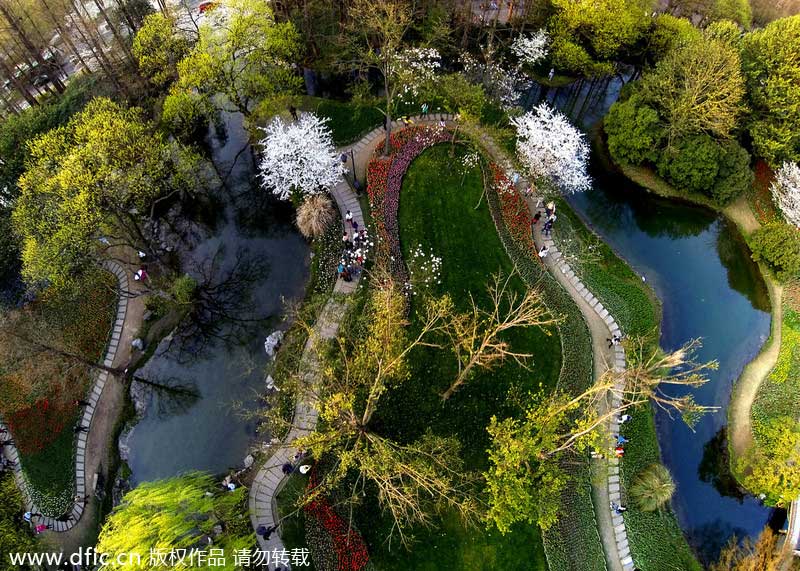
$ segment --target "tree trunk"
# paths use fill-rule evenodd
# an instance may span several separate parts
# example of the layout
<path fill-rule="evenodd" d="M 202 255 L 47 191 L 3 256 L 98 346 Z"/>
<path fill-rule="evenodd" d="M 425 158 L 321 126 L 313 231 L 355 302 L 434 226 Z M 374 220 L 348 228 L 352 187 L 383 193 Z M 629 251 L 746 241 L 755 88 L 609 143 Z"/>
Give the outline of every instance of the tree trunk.
<path fill-rule="evenodd" d="M 118 79 L 116 72 L 112 64 L 105 54 L 103 48 L 92 35 L 92 30 L 79 10 L 76 4 L 75 0 L 69 0 L 74 9 L 74 13 L 77 15 L 80 25 L 76 24 L 73 16 L 70 12 L 70 18 L 76 30 L 89 48 L 98 63 L 120 92 L 126 97 L 128 96 L 127 91 Z"/>
<path fill-rule="evenodd" d="M 129 62 L 132 64 L 136 63 L 134 57 L 129 47 L 120 34 L 118 30 L 109 17 L 102 0 L 93 0 L 94 2 L 112 33 L 116 41 L 128 58 Z"/>
<path fill-rule="evenodd" d="M 90 67 L 89 67 L 72 40 L 70 34 L 64 28 L 59 20 L 55 16 L 53 11 L 46 1 L 48 0 L 40 0 L 45 8 L 45 11 L 51 19 L 54 26 L 59 35 L 65 42 L 72 53 L 86 71 L 89 74 L 93 73 Z"/>
<path fill-rule="evenodd" d="M 19 19 L 16 15 L 11 12 L 8 5 L 4 2 L 0 2 L 0 12 L 6 20 L 32 58 L 40 67 L 44 72 L 52 68 L 43 58 L 40 50 L 35 47 L 20 24 Z M 49 78 L 59 93 L 63 92 L 65 87 L 57 75 Z"/>
<path fill-rule="evenodd" d="M 16 76 L 15 70 L 9 68 L 4 58 L 0 58 L 0 69 L 3 75 L 7 77 L 15 88 L 25 100 L 32 106 L 38 105 L 38 101 L 25 85 Z"/>

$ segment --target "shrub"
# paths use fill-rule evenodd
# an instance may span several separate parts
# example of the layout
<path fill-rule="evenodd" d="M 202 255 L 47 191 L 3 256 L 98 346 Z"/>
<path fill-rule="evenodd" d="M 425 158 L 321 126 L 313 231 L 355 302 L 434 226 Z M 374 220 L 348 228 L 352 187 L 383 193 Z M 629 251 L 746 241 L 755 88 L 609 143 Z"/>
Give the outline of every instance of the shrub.
<path fill-rule="evenodd" d="M 652 512 L 662 508 L 670 501 L 675 490 L 675 484 L 667 468 L 661 464 L 651 464 L 636 476 L 628 491 L 631 498 L 640 511 Z"/>
<path fill-rule="evenodd" d="M 194 301 L 198 286 L 197 280 L 188 274 L 184 274 L 176 279 L 173 283 L 170 291 L 175 301 L 180 305 L 191 305 Z"/>
<path fill-rule="evenodd" d="M 190 143 L 202 140 L 208 125 L 209 119 L 213 112 L 212 106 L 207 97 L 187 89 L 173 88 L 165 99 L 163 105 L 161 121 L 165 128 L 183 142 Z"/>
<path fill-rule="evenodd" d="M 800 274 L 800 231 L 784 223 L 778 222 L 773 222 L 758 229 L 750 235 L 749 244 L 753 252 L 752 258 L 756 261 L 764 261 L 773 272 L 779 281 L 786 281 Z"/>
<path fill-rule="evenodd" d="M 334 220 L 336 216 L 332 203 L 329 197 L 323 194 L 308 195 L 297 210 L 296 222 L 299 230 L 306 238 L 312 239 L 322 237 L 328 228 Z"/>
<path fill-rule="evenodd" d="M 638 95 L 634 95 L 627 100 L 614 103 L 604 121 L 604 126 L 608 139 L 609 150 L 615 161 L 637 165 L 645 161 L 656 162 L 665 134 L 656 110 L 644 104 Z"/>
<path fill-rule="evenodd" d="M 665 151 L 661 156 L 657 165 L 659 174 L 681 190 L 708 194 L 713 186 L 719 170 L 720 146 L 708 135 L 703 134 L 687 137 L 677 142 L 675 151 Z"/>
<path fill-rule="evenodd" d="M 722 145 L 718 165 L 718 175 L 715 183 L 711 190 L 711 196 L 719 205 L 726 205 L 750 188 L 753 182 L 754 176 L 750 166 L 750 154 L 735 141 L 730 141 Z"/>

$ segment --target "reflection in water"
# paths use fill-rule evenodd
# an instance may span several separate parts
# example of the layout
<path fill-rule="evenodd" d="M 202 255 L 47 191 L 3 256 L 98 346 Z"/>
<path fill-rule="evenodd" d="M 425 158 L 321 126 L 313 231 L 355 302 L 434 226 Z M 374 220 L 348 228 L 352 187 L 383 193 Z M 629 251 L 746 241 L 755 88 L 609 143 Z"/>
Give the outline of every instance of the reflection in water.
<path fill-rule="evenodd" d="M 729 286 L 748 298 L 755 309 L 766 312 L 771 311 L 770 301 L 767 288 L 757 287 L 751 287 L 753 283 L 760 283 L 762 280 L 758 266 L 751 261 L 749 248 L 739 232 L 732 229 L 730 231 L 720 232 L 717 241 L 717 252 L 727 271 Z M 733 223 L 726 220 L 726 224 L 732 225 Z"/>
<path fill-rule="evenodd" d="M 730 470 L 727 436 L 725 426 L 717 432 L 715 436 L 704 445 L 703 456 L 698 468 L 698 476 L 704 482 L 711 483 L 714 488 L 723 496 L 735 498 L 741 503 L 746 495 L 746 491 L 741 488 Z"/>
<path fill-rule="evenodd" d="M 701 562 L 706 566 L 718 559 L 720 550 L 725 546 L 732 537 L 742 538 L 748 535 L 748 530 L 734 525 L 721 519 L 717 519 L 687 531 L 686 536 L 690 545 L 694 550 Z M 694 509 L 703 510 L 702 506 L 695 506 Z"/>
<path fill-rule="evenodd" d="M 709 443 L 727 423 L 726 412 L 733 383 L 746 363 L 754 357 L 769 334 L 769 313 L 762 311 L 766 290 L 734 228 L 707 210 L 654 197 L 620 176 L 603 172 L 595 165 L 593 190 L 570 198 L 570 203 L 600 234 L 653 287 L 663 304 L 661 345 L 667 350 L 675 349 L 692 338 L 702 338 L 703 346 L 696 357 L 701 361 L 718 359 L 721 367 L 709 374 L 710 382 L 693 392 L 696 402 L 721 407 L 718 412 L 704 416 L 693 431 L 658 412 L 656 420 L 663 460 L 672 473 L 678 488 L 672 503 L 684 533 L 705 545 L 703 553 L 713 555 L 735 529 L 740 533 L 758 534 L 769 518 L 769 510 L 752 497 L 727 497 L 712 484 L 699 477 L 701 461 L 709 458 Z"/>
<path fill-rule="evenodd" d="M 292 224 L 290 207 L 265 198 L 255 179 L 251 153 L 239 153 L 247 139 L 240 115 L 222 113 L 227 135 L 224 140 L 213 138 L 209 141 L 220 172 L 232 172 L 227 184 L 230 194 L 219 195 L 211 219 L 217 221 L 212 230 L 207 226 L 192 228 L 193 244 L 182 253 L 182 266 L 202 284 L 201 306 L 177 334 L 174 342 L 164 340 L 154 356 L 140 372 L 143 377 L 153 379 L 173 378 L 196 388 L 201 398 L 193 402 L 183 401 L 179 407 L 164 401 L 164 394 L 152 393 L 146 396 L 148 408 L 129 439 L 130 453 L 129 462 L 135 482 L 153 480 L 192 470 L 205 470 L 218 473 L 241 465 L 256 434 L 255 420 L 244 413 L 258 405 L 257 393 L 263 392 L 263 371 L 268 361 L 263 346 L 264 338 L 277 326 L 286 302 L 302 297 L 308 274 L 308 246 Z M 165 408 L 174 413 L 168 417 L 158 413 Z"/>

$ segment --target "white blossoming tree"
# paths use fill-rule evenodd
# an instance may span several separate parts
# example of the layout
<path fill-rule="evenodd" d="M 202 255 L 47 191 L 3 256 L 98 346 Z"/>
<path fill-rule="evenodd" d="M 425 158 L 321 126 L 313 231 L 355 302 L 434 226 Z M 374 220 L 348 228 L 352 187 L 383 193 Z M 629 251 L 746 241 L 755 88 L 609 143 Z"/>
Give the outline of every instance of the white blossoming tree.
<path fill-rule="evenodd" d="M 525 65 L 532 66 L 544 58 L 548 53 L 548 49 L 549 37 L 546 30 L 542 29 L 530 36 L 519 35 L 514 41 L 511 46 L 511 51 L 518 57 L 520 66 Z"/>
<path fill-rule="evenodd" d="M 777 171 L 775 177 L 770 189 L 775 203 L 782 213 L 787 222 L 795 226 L 800 227 L 800 167 L 797 163 L 785 162 Z"/>
<path fill-rule="evenodd" d="M 501 64 L 493 61 L 493 54 L 487 51 L 484 55 L 485 62 L 480 61 L 470 54 L 462 54 L 461 59 L 464 69 L 463 73 L 471 83 L 482 85 L 487 95 L 496 100 L 507 110 L 519 106 L 521 97 L 531 87 L 531 81 L 517 69 L 508 69 Z"/>
<path fill-rule="evenodd" d="M 279 117 L 275 117 L 267 127 L 263 129 L 265 136 L 260 142 L 262 150 L 262 159 L 259 167 L 262 180 L 262 186 L 283 200 L 289 199 L 294 192 L 306 196 L 323 192 L 335 184 L 343 172 L 343 167 L 334 147 L 331 132 L 327 125 L 327 119 L 319 117 L 312 113 L 303 113 L 297 121 L 286 123 Z"/>
<path fill-rule="evenodd" d="M 412 4 L 393 0 L 355 0 L 350 8 L 352 39 L 348 51 L 351 57 L 346 58 L 349 71 L 354 64 L 364 71 L 370 69 L 376 70 L 382 75 L 385 106 L 383 110 L 386 117 L 386 135 L 384 151 L 388 155 L 391 129 L 392 112 L 396 101 L 403 94 L 407 100 L 412 95 L 418 95 L 428 82 L 432 80 L 440 66 L 438 50 L 424 47 L 408 48 L 405 43 L 407 34 L 413 26 Z"/>
<path fill-rule="evenodd" d="M 521 162 L 534 177 L 550 179 L 566 194 L 585 190 L 589 188 L 591 181 L 587 171 L 589 148 L 582 133 L 570 123 L 565 116 L 549 107 L 545 102 L 521 116 L 510 119 L 517 131 L 517 153 Z"/>

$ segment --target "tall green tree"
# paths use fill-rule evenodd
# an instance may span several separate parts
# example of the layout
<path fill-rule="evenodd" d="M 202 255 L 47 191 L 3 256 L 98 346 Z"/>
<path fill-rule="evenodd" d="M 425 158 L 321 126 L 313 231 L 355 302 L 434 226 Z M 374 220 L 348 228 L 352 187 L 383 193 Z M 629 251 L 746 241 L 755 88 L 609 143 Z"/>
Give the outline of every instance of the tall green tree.
<path fill-rule="evenodd" d="M 210 475 L 195 472 L 169 479 L 142 483 L 124 496 L 121 504 L 114 509 L 102 527 L 97 546 L 98 551 L 110 554 L 108 568 L 131 570 L 160 570 L 180 566 L 169 562 L 168 555 L 171 549 L 187 549 L 208 544 L 205 538 L 213 536 L 213 548 L 224 549 L 224 564 L 213 565 L 208 562 L 196 561 L 194 566 L 189 564 L 188 555 L 183 564 L 189 567 L 216 567 L 231 571 L 239 567 L 234 566 L 234 550 L 254 549 L 256 541 L 247 513 L 247 489 L 242 487 L 232 492 L 222 491 Z M 141 554 L 141 561 L 122 566 L 116 560 L 116 555 L 136 553 Z M 219 524 L 223 534 L 216 535 L 213 528 Z M 151 550 L 168 558 L 150 557 Z"/>
<path fill-rule="evenodd" d="M 742 40 L 742 67 L 747 85 L 748 100 L 752 111 L 748 126 L 756 155 L 765 159 L 775 169 L 784 161 L 799 161 L 800 154 L 800 15 L 772 22 L 764 28 L 747 34 Z"/>
<path fill-rule="evenodd" d="M 170 197 L 192 195 L 201 180 L 201 168 L 198 157 L 179 145 L 165 140 L 144 118 L 140 110 L 123 108 L 107 99 L 97 98 L 65 125 L 49 132 L 31 142 L 31 157 L 28 169 L 20 180 L 20 195 L 14 207 L 13 222 L 22 243 L 23 276 L 28 283 L 58 287 L 68 286 L 76 277 L 109 254 L 103 238 L 113 243 L 132 246 L 147 253 L 151 260 L 159 260 L 157 245 L 145 222 L 152 217 L 155 204 Z"/>
<path fill-rule="evenodd" d="M 739 54 L 736 48 L 720 40 L 702 36 L 696 40 L 672 50 L 658 63 L 652 72 L 644 75 L 639 88 L 643 99 L 658 110 L 667 127 L 668 146 L 685 136 L 703 133 L 724 139 L 730 136 L 745 108 L 743 102 L 745 90 L 741 70 Z"/>
<path fill-rule="evenodd" d="M 653 0 L 551 0 L 554 12 L 547 25 L 551 38 L 551 59 L 556 69 L 579 75 L 592 77 L 610 75 L 615 72 L 615 61 L 624 56 L 626 50 L 633 47 L 642 37 L 649 27 L 651 14 L 654 4 Z"/>
<path fill-rule="evenodd" d="M 199 40 L 189 54 L 178 65 L 179 84 L 181 88 L 194 89 L 208 96 L 220 93 L 225 94 L 230 104 L 237 110 L 247 116 L 251 113 L 254 104 L 262 100 L 298 90 L 303 83 L 295 67 L 303 51 L 301 38 L 294 26 L 288 22 L 276 22 L 270 4 L 262 0 L 222 0 L 216 8 L 207 15 L 209 22 L 200 28 Z"/>
<path fill-rule="evenodd" d="M 133 53 L 137 60 L 141 73 L 156 85 L 162 87 L 177 78 L 177 63 L 186 56 L 190 48 L 189 39 L 178 29 L 174 18 L 160 13 L 155 13 L 146 17 L 133 42 Z"/>

